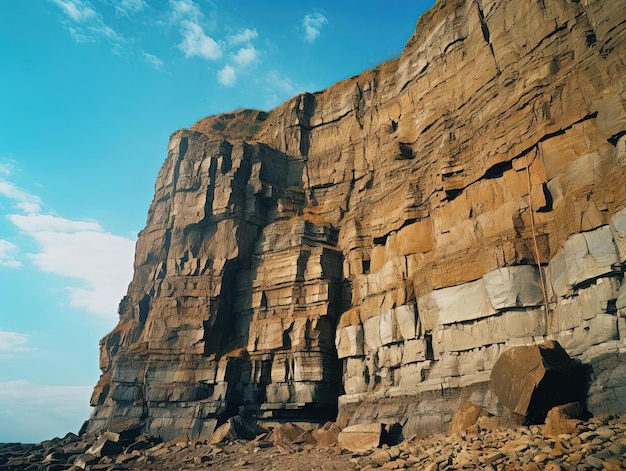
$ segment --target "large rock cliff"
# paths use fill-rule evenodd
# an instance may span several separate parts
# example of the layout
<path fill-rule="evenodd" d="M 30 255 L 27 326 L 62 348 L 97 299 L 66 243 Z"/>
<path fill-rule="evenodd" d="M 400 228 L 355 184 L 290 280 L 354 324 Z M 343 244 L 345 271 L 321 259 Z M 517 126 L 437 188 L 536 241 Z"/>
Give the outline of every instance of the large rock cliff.
<path fill-rule="evenodd" d="M 84 429 L 98 430 L 126 420 L 142 422 L 148 432 L 168 438 L 179 435 L 208 436 L 225 418 L 240 413 L 266 422 L 320 422 L 337 417 L 341 425 L 370 421 L 402 423 L 405 433 L 424 433 L 446 427 L 460 399 L 470 399 L 497 413 L 500 407 L 488 383 L 491 370 L 502 349 L 554 339 L 590 370 L 589 407 L 593 413 L 626 412 L 626 285 L 623 280 L 626 246 L 626 9 L 621 1 L 440 0 L 419 21 L 400 57 L 317 93 L 299 95 L 269 113 L 246 110 L 207 118 L 172 135 L 166 160 L 160 172 L 147 222 L 137 241 L 134 278 L 120 306 L 120 324 L 101 341 L 101 378 L 91 399 L 95 409 Z"/>

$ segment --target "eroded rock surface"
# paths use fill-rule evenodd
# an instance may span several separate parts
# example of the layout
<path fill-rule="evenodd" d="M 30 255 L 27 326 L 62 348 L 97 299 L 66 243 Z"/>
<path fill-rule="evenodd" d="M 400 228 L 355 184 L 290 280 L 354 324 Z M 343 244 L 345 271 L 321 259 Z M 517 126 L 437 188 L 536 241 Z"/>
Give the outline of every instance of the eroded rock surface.
<path fill-rule="evenodd" d="M 342 426 L 373 422 L 404 424 L 404 436 L 447 430 L 462 396 L 496 415 L 503 411 L 487 382 L 498 356 L 508 347 L 557 340 L 569 354 L 593 367 L 590 392 L 611 400 L 588 401 L 591 412 L 626 413 L 626 388 L 619 373 L 626 351 L 626 291 L 623 276 L 626 253 L 626 10 L 620 2 L 481 0 L 441 0 L 421 18 L 400 57 L 314 94 L 301 94 L 269 113 L 246 110 L 206 119 L 173 134 L 144 229 L 137 243 L 134 278 L 120 306 L 120 323 L 101 343 L 102 376 L 91 399 L 95 409 L 84 429 L 100 431 L 129 418 L 143 425 L 143 430 L 168 439 L 177 436 L 208 437 L 218 425 L 238 413 L 266 424 L 290 421 L 301 424 L 337 419 Z"/>

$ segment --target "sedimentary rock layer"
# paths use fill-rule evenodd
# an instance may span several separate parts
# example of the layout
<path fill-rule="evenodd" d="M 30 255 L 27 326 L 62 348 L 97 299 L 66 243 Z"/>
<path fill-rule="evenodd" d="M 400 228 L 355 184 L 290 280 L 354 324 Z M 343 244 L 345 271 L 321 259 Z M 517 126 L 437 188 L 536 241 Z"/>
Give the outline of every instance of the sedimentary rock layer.
<path fill-rule="evenodd" d="M 592 411 L 626 413 L 626 387 L 623 382 L 626 329 L 626 288 L 623 281 L 626 241 L 626 10 L 620 2 L 441 0 L 422 17 L 399 58 L 317 93 L 300 95 L 268 113 L 247 110 L 208 118 L 172 135 L 167 158 L 157 180 L 155 196 L 137 246 L 134 278 L 120 306 L 120 323 L 101 343 L 103 374 L 91 401 L 96 408 L 85 428 L 92 431 L 130 417 L 145 423 L 146 431 L 166 437 L 178 435 L 204 436 L 238 411 L 264 421 L 322 421 L 338 414 L 342 424 L 367 421 L 402 422 L 407 434 L 446 428 L 461 396 L 495 411 L 500 407 L 486 382 L 499 353 L 508 347 L 558 340 L 568 353 L 593 366 Z"/>

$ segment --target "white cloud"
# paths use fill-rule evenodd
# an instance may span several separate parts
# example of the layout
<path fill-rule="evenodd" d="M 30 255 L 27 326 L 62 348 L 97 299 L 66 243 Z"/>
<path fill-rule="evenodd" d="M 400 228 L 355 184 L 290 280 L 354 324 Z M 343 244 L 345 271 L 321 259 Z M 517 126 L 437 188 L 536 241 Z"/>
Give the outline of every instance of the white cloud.
<path fill-rule="evenodd" d="M 4 266 L 5 267 L 17 268 L 21 266 L 21 262 L 15 259 L 13 253 L 18 251 L 18 247 L 14 244 L 4 239 L 0 239 L 0 267 Z M 1 348 L 1 338 L 0 340 L 0 350 Z"/>
<path fill-rule="evenodd" d="M 127 286 L 132 277 L 132 264 L 135 241 L 105 231 L 98 223 L 86 221 L 77 221 L 51 215 L 39 214 L 10 215 L 9 220 L 23 232 L 33 238 L 38 246 L 38 252 L 29 254 L 29 258 L 42 271 L 77 280 L 80 285 L 68 287 L 70 306 L 86 309 L 96 314 L 115 315 L 119 301 L 124 294 Z"/>
<path fill-rule="evenodd" d="M 327 18 L 321 13 L 315 12 L 316 13 L 307 14 L 302 21 L 302 25 L 304 29 L 305 35 L 305 40 L 308 42 L 314 42 L 321 32 L 321 30 L 328 22 Z"/>
<path fill-rule="evenodd" d="M 204 16 L 198 5 L 191 0 L 170 0 L 170 5 L 173 21 L 178 23 L 183 40 L 177 47 L 183 52 L 186 57 L 192 57 L 196 56 L 205 59 L 216 60 L 222 57 L 223 54 L 220 45 L 211 37 L 206 34 L 200 23 L 200 21 Z"/>
<path fill-rule="evenodd" d="M 181 22 L 181 32 L 183 36 L 183 41 L 177 46 L 182 50 L 186 57 L 190 57 L 197 56 L 202 58 L 215 60 L 222 57 L 222 52 L 218 43 L 212 38 L 206 35 L 202 27 L 196 22 L 186 20 Z"/>
<path fill-rule="evenodd" d="M 155 68 L 155 69 L 160 70 L 162 69 L 164 64 L 162 60 L 158 57 L 152 54 L 148 53 L 144 51 L 141 51 L 142 54 L 145 60 Z"/>
<path fill-rule="evenodd" d="M 218 71 L 218 80 L 222 85 L 227 86 L 233 86 L 237 80 L 235 68 L 230 65 L 225 65 L 222 69 Z"/>
<path fill-rule="evenodd" d="M 80 43 L 94 42 L 98 39 L 103 39 L 113 44 L 113 52 L 118 52 L 121 47 L 121 44 L 126 42 L 125 38 L 106 23 L 92 4 L 85 0 L 49 0 L 53 3 L 60 7 L 69 21 L 65 20 L 64 23 L 74 41 Z M 124 5 L 128 8 L 132 8 L 130 4 L 136 4 L 137 0 L 121 0 L 123 1 L 115 6 Z"/>
<path fill-rule="evenodd" d="M 144 0 L 116 0 L 113 4 L 118 15 L 127 16 L 138 13 L 148 6 Z"/>
<path fill-rule="evenodd" d="M 1 330 L 0 328 L 0 353 L 5 352 L 16 352 L 28 350 L 27 346 L 29 339 L 29 335 L 9 331 Z"/>
<path fill-rule="evenodd" d="M 258 39 L 258 34 L 256 30 L 254 30 L 247 28 L 234 35 L 228 36 L 227 40 L 228 44 L 233 45 L 237 45 L 241 44 L 248 43 L 254 39 Z"/>
<path fill-rule="evenodd" d="M 0 442 L 17 441 L 32 443 L 41 441 L 54 436 L 63 436 L 69 431 L 77 432 L 83 422 L 90 412 L 89 400 L 93 386 L 68 386 L 35 384 L 24 380 L 0 382 L 0 421 L 3 425 L 0 429 Z"/>
<path fill-rule="evenodd" d="M 198 5 L 193 2 L 193 0 L 170 0 L 170 6 L 172 10 L 175 19 L 180 19 L 185 18 L 197 21 L 197 20 L 203 16 L 200 9 Z"/>
<path fill-rule="evenodd" d="M 0 180 L 0 195 L 15 201 L 16 206 L 23 211 L 28 212 L 36 212 L 40 211 L 41 203 L 41 199 L 19 188 L 14 184 L 4 180 Z"/>
<path fill-rule="evenodd" d="M 251 64 L 256 61 L 258 57 L 258 53 L 256 49 L 252 46 L 241 48 L 233 55 L 233 59 L 236 64 L 240 67 L 245 67 Z"/>
<path fill-rule="evenodd" d="M 92 5 L 88 2 L 81 0 L 50 0 L 60 7 L 69 18 L 78 23 L 83 23 L 98 17 L 98 14 Z"/>

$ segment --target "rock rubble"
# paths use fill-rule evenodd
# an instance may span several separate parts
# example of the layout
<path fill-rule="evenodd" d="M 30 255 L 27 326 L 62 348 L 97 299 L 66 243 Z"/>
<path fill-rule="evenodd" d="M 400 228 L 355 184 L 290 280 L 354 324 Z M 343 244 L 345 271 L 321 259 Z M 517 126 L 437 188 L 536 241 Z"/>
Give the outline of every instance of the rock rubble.
<path fill-rule="evenodd" d="M 239 469 L 259 471 L 343 469 L 347 470 L 402 469 L 438 471 L 467 469 L 532 471 L 549 470 L 597 470 L 615 471 L 626 469 L 626 416 L 576 420 L 568 433 L 547 434 L 549 424 L 507 428 L 500 426 L 497 420 L 483 416 L 463 431 L 448 435 L 436 434 L 426 438 L 411 437 L 396 444 L 381 444 L 354 453 L 338 446 L 337 435 L 331 431 L 337 426 L 330 423 L 312 432 L 305 432 L 292 424 L 283 425 L 269 433 L 264 432 L 251 440 L 235 438 L 213 443 L 208 440 L 189 440 L 183 437 L 166 442 L 142 435 L 119 449 L 100 447 L 99 457 L 86 451 L 98 444 L 107 443 L 116 436 L 110 431 L 100 436 L 87 434 L 81 437 L 72 434 L 35 445 L 0 444 L 0 470 L 90 471 L 161 470 L 197 470 L 202 469 L 225 470 Z"/>

